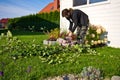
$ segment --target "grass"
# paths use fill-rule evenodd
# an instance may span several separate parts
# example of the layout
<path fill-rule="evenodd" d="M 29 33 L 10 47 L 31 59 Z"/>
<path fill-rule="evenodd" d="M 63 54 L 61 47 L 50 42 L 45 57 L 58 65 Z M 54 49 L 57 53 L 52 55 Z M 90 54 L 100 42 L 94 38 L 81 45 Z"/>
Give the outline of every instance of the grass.
<path fill-rule="evenodd" d="M 12 31 L 13 35 L 14 36 L 18 37 L 20 40 L 25 41 L 31 42 L 31 41 L 35 40 L 36 43 L 40 43 L 49 36 L 43 34 L 43 33 L 38 32 L 34 32 L 24 31 Z"/>
<path fill-rule="evenodd" d="M 95 48 L 99 55 L 81 55 L 80 57 L 76 58 L 77 64 L 76 62 L 72 63 L 66 63 L 53 65 L 53 64 L 42 63 L 38 56 L 34 56 L 23 58 L 22 58 L 15 60 L 11 59 L 9 55 L 11 53 L 5 53 L 0 55 L 0 71 L 2 71 L 4 72 L 4 76 L 0 76 L 0 80 L 42 80 L 44 78 L 51 76 L 56 76 L 66 74 L 70 74 L 68 73 L 75 74 L 79 74 L 82 70 L 83 67 L 94 66 L 92 67 L 98 68 L 103 71 L 105 77 L 110 77 L 114 75 L 119 75 L 120 77 L 120 56 L 119 51 L 120 53 L 120 48 L 105 47 L 101 47 L 99 48 Z M 22 35 L 15 33 L 17 34 L 12 34 L 20 39 L 24 41 L 33 41 L 31 40 L 36 39 L 36 43 L 40 44 L 39 43 L 43 40 L 47 38 L 47 36 L 43 34 L 36 33 L 36 35 L 31 33 L 32 34 L 27 35 L 27 31 L 26 34 Z"/>

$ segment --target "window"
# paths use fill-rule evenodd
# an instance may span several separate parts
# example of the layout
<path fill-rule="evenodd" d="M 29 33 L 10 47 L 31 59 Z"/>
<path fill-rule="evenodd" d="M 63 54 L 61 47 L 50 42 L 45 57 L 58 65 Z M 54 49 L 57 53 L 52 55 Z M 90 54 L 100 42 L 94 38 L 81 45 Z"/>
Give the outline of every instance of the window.
<path fill-rule="evenodd" d="M 90 3 L 95 3 L 104 1 L 108 1 L 106 0 L 89 0 L 90 2 L 88 3 L 92 4 Z"/>
<path fill-rule="evenodd" d="M 73 0 L 73 6 L 77 6 L 90 4 L 95 3 L 106 1 L 109 1 L 107 0 Z"/>
<path fill-rule="evenodd" d="M 87 4 L 87 0 L 73 0 L 73 6 L 83 5 Z"/>

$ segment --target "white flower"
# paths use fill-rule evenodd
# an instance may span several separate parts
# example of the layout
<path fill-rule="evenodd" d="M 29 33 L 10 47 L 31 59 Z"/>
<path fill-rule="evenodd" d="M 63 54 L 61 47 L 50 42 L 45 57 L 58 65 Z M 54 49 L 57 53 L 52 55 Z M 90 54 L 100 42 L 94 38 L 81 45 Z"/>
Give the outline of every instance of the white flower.
<path fill-rule="evenodd" d="M 13 57 L 14 61 L 16 58 L 17 57 Z"/>
<path fill-rule="evenodd" d="M 8 30 L 7 35 L 7 37 L 12 37 L 12 33 Z"/>
<path fill-rule="evenodd" d="M 1 37 L 5 36 L 4 35 L 4 33 L 1 33 Z"/>
<path fill-rule="evenodd" d="M 91 45 L 94 45 L 94 40 L 91 40 Z"/>

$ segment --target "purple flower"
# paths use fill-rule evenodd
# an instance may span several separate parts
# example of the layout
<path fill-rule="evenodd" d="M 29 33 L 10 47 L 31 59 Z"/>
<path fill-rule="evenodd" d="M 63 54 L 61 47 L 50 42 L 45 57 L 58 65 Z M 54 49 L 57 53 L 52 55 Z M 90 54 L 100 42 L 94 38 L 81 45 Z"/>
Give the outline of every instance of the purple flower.
<path fill-rule="evenodd" d="M 4 72 L 3 74 L 3 71 L 0 71 L 0 76 L 3 76 Z"/>

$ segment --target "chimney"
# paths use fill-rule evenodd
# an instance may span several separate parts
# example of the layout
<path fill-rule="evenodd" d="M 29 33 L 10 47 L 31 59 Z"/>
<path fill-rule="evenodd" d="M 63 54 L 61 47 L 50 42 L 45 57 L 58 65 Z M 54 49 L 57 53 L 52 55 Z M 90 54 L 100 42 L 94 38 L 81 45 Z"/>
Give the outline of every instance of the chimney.
<path fill-rule="evenodd" d="M 59 0 L 54 0 L 54 10 L 57 10 L 60 6 Z"/>

